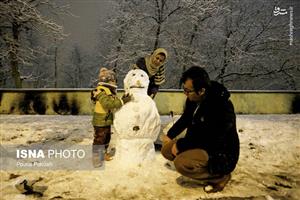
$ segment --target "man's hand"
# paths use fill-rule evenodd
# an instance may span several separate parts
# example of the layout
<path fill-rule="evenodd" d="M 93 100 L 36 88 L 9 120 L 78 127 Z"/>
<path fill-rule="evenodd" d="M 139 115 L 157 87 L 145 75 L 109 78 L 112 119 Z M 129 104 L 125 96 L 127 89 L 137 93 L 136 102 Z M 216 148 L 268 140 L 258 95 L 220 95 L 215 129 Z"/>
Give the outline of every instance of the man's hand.
<path fill-rule="evenodd" d="M 174 156 L 177 156 L 178 151 L 175 141 L 173 145 L 172 146 L 173 141 L 172 143 L 173 140 L 166 135 L 162 135 L 161 138 L 160 138 L 163 144 L 162 144 L 163 146 L 167 145 L 171 142 L 170 146 L 171 145 L 172 145 L 171 152 Z"/>
<path fill-rule="evenodd" d="M 171 151 L 174 156 L 177 156 L 178 151 L 176 143 L 172 146 L 172 147 Z"/>
<path fill-rule="evenodd" d="M 163 146 L 170 142 L 171 141 L 173 141 L 166 135 L 162 135 L 161 138 L 161 140 L 163 144 Z"/>

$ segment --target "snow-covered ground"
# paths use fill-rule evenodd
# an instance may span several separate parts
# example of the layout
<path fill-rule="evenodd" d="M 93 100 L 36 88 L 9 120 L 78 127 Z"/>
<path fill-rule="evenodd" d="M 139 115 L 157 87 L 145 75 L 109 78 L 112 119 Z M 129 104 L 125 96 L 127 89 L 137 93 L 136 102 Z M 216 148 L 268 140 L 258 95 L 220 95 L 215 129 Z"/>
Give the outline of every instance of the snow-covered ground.
<path fill-rule="evenodd" d="M 194 183 L 177 184 L 182 179 L 177 172 L 167 169 L 164 165 L 166 161 L 157 151 L 156 160 L 147 166 L 140 165 L 130 169 L 122 169 L 112 161 L 105 163 L 105 168 L 101 170 L 51 170 L 45 171 L 29 170 L 18 170 L 0 171 L 1 184 L 0 189 L 0 199 L 10 200 L 19 199 L 67 199 L 96 200 L 101 199 L 105 200 L 114 199 L 167 199 L 175 200 L 212 199 L 253 199 L 257 200 L 262 199 L 271 200 L 280 199 L 296 200 L 300 199 L 300 115 L 237 115 L 237 124 L 241 145 L 240 160 L 231 180 L 222 192 L 211 194 L 207 194 L 203 191 L 202 186 Z M 0 115 L 0 121 L 1 145 L 16 144 L 33 144 L 45 142 L 59 142 L 92 145 L 93 129 L 90 122 L 92 116 L 24 115 Z M 43 196 L 22 194 L 16 189 L 15 184 L 23 180 L 37 180 L 35 185 L 48 188 L 43 192 Z M 168 116 L 161 119 L 165 123 L 171 120 Z M 115 139 L 113 137 L 112 146 Z"/>

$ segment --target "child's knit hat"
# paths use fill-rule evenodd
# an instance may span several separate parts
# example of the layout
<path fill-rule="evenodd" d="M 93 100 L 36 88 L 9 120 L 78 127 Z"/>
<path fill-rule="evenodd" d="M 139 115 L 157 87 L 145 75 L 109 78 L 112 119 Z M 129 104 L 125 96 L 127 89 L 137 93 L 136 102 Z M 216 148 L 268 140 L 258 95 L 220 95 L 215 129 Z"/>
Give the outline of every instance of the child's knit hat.
<path fill-rule="evenodd" d="M 115 83 L 116 85 L 116 75 L 114 71 L 112 70 L 110 70 L 104 67 L 103 66 L 100 70 L 99 75 L 99 81 L 104 83 L 108 83 L 110 84 Z"/>

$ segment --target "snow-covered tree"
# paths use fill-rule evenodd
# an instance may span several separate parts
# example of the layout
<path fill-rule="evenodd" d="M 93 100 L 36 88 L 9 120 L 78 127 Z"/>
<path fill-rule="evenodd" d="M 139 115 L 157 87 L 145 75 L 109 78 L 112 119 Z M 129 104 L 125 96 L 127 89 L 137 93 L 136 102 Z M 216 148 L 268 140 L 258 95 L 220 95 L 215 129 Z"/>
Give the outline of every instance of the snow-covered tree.
<path fill-rule="evenodd" d="M 1 68 L 1 76 L 5 77 L 10 75 L 13 80 L 15 87 L 20 88 L 22 87 L 22 80 L 33 75 L 31 74 L 27 75 L 23 75 L 20 68 L 24 66 L 31 66 L 33 61 L 38 54 L 45 53 L 47 49 L 38 44 L 32 45 L 32 35 L 39 35 L 43 37 L 50 38 L 57 40 L 61 40 L 66 36 L 63 32 L 63 27 L 55 22 L 50 16 L 60 15 L 68 13 L 68 6 L 59 6 L 54 3 L 54 1 L 48 0 L 2 0 L 0 3 L 0 44 L 1 48 L 0 52 Z"/>
<path fill-rule="evenodd" d="M 208 0 L 204 1 L 200 0 L 135 0 L 131 1 L 127 0 L 114 0 L 115 11 L 108 22 L 107 20 L 106 32 L 110 37 L 109 39 L 111 46 L 109 53 L 105 52 L 105 57 L 107 64 L 111 66 L 123 77 L 137 58 L 149 54 L 158 47 L 165 47 L 170 53 L 170 57 L 175 60 L 168 63 L 168 65 L 173 67 L 168 70 L 169 76 L 168 80 L 173 79 L 175 82 L 174 76 L 170 73 L 172 69 L 178 71 L 178 66 L 185 62 L 189 61 L 190 50 L 193 45 L 193 34 L 196 34 L 193 28 L 197 29 L 196 24 L 207 18 L 219 9 L 216 0 Z M 191 52 L 196 52 L 193 48 Z"/>
<path fill-rule="evenodd" d="M 245 0 L 224 0 L 220 1 L 210 0 L 142 0 L 131 1 L 127 0 L 114 0 L 115 10 L 111 19 L 107 21 L 106 34 L 110 35 L 110 51 L 104 55 L 108 65 L 113 66 L 121 76 L 125 74 L 138 57 L 151 53 L 156 47 L 165 47 L 171 56 L 167 64 L 167 81 L 164 88 L 177 88 L 181 72 L 191 65 L 199 65 L 207 68 L 212 78 L 224 83 L 232 89 L 296 89 L 299 81 L 299 55 L 295 52 L 299 52 L 299 42 L 294 38 L 293 46 L 289 45 L 289 15 L 275 17 L 273 14 L 274 6 L 278 5 L 279 1 L 259 0 L 254 2 Z"/>
<path fill-rule="evenodd" d="M 203 33 L 201 38 L 204 38 L 202 49 L 205 49 L 205 53 L 208 57 L 208 61 L 207 65 L 211 73 L 214 74 L 214 78 L 224 83 L 228 84 L 230 88 L 241 89 L 270 89 L 274 88 L 281 89 L 296 89 L 296 74 L 300 75 L 295 62 L 299 61 L 299 56 L 297 56 L 296 49 L 299 51 L 299 41 L 295 41 L 293 46 L 289 46 L 289 30 L 288 26 L 289 20 L 289 15 L 275 17 L 273 14 L 274 6 L 276 6 L 276 1 L 269 1 L 263 0 L 257 1 L 254 3 L 246 0 L 240 1 L 225 1 L 228 7 L 228 12 L 218 17 L 221 22 L 220 26 L 215 27 L 211 33 Z M 215 21 L 207 21 L 211 24 Z"/>

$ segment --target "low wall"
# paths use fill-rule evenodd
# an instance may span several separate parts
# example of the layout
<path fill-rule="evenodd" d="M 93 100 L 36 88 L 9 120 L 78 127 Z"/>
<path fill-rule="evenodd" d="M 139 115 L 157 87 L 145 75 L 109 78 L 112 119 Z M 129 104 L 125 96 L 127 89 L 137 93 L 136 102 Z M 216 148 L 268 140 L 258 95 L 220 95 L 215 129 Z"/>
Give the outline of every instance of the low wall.
<path fill-rule="evenodd" d="M 91 89 L 0 89 L 0 114 L 57 114 L 88 115 L 92 114 L 94 105 L 90 100 L 90 93 Z M 299 113 L 300 101 L 300 91 L 231 91 L 231 99 L 235 107 L 236 114 L 284 114 Z M 162 115 L 169 114 L 171 111 L 175 114 L 182 114 L 184 103 L 186 98 L 182 91 L 183 90 L 161 90 L 155 98 L 156 103 L 160 114 Z M 124 93 L 119 90 L 118 95 L 120 96 Z"/>

